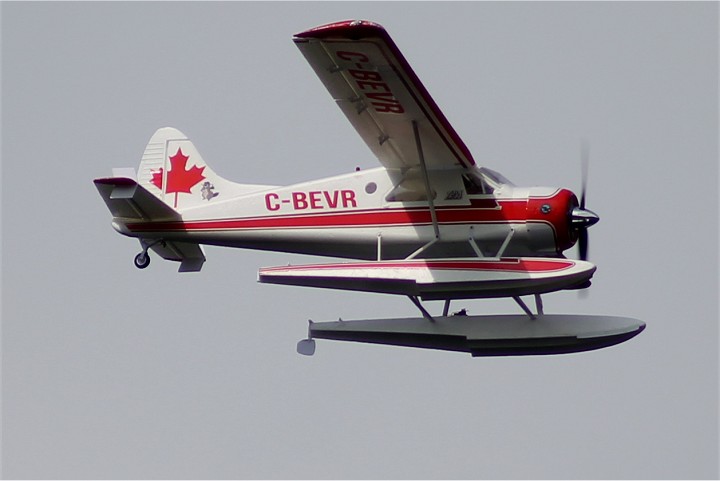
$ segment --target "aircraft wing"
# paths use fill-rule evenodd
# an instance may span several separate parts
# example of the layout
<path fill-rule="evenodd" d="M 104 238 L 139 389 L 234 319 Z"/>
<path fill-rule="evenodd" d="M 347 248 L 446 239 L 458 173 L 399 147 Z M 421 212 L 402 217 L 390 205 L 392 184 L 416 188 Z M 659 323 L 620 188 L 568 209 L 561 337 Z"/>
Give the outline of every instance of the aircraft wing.
<path fill-rule="evenodd" d="M 294 36 L 294 41 L 346 116 L 385 168 L 406 170 L 419 166 L 418 139 L 420 143 L 428 170 L 466 168 L 475 165 L 472 155 L 431 97 L 384 28 L 378 24 L 366 21 L 345 21 L 317 27 Z"/>

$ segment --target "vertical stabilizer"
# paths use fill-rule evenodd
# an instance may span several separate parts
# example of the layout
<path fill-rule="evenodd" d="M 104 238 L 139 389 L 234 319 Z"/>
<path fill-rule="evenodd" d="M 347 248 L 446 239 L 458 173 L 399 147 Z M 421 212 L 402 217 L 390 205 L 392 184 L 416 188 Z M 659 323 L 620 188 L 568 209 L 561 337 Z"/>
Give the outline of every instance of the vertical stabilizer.
<path fill-rule="evenodd" d="M 209 204 L 262 189 L 264 186 L 237 184 L 226 180 L 217 175 L 205 162 L 191 141 L 177 129 L 166 127 L 156 131 L 145 148 L 137 176 L 138 183 L 175 210 L 181 211 L 185 209 Z"/>

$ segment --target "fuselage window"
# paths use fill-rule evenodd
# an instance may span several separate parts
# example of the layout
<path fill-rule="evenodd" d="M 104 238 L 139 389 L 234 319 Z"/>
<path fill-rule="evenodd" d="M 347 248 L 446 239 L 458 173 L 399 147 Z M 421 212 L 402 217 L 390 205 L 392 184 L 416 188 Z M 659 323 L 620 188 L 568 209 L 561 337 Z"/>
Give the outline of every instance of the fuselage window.
<path fill-rule="evenodd" d="M 471 176 L 464 174 L 462 177 L 466 191 L 468 195 L 485 195 L 492 194 L 494 190 L 492 186 L 488 183 L 481 177 Z"/>

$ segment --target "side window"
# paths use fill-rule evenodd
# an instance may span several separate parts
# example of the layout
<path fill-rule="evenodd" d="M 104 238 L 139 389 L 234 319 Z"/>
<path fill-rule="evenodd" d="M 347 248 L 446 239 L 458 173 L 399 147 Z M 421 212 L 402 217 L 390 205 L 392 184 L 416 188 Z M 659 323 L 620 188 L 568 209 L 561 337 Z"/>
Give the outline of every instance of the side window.
<path fill-rule="evenodd" d="M 491 194 L 494 192 L 494 188 L 481 177 L 479 176 L 471 176 L 465 173 L 462 177 L 466 191 L 468 195 L 476 195 Z"/>
<path fill-rule="evenodd" d="M 428 201 L 424 182 L 421 178 L 415 177 L 406 177 L 387 194 L 385 198 L 386 202 L 405 202 Z M 432 189 L 433 200 L 437 198 L 437 193 Z"/>
<path fill-rule="evenodd" d="M 425 192 L 421 190 L 413 190 L 407 189 L 403 184 L 397 186 L 387 194 L 384 201 L 391 202 L 405 202 L 428 201 L 427 196 Z M 437 194 L 433 189 L 432 193 L 433 199 L 437 199 Z"/>

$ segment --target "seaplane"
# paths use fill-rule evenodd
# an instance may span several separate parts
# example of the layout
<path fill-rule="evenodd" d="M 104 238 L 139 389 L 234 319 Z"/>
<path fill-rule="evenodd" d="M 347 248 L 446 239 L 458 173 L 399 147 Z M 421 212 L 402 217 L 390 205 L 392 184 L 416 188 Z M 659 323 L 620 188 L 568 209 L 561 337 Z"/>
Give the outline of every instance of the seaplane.
<path fill-rule="evenodd" d="M 93 180 L 112 215 L 112 227 L 122 235 L 139 239 L 141 251 L 134 258 L 135 267 L 146 269 L 150 262 L 150 251 L 164 259 L 179 262 L 179 272 L 199 272 L 206 260 L 203 245 L 276 251 L 336 258 L 332 262 L 260 268 L 257 280 L 262 283 L 357 291 L 406 296 L 419 311 L 420 317 L 309 322 L 308 337 L 297 344 L 299 354 L 313 355 L 316 338 L 464 352 L 477 356 L 539 355 L 579 352 L 607 347 L 629 340 L 646 328 L 643 321 L 624 317 L 544 313 L 541 296 L 555 291 L 588 289 L 597 266 L 588 261 L 588 229 L 600 220 L 586 205 L 587 167 L 583 168 L 581 197 L 566 188 L 517 186 L 496 171 L 479 165 L 384 28 L 375 22 L 350 20 L 320 26 L 294 35 L 293 40 L 328 92 L 379 162 L 379 167 L 287 186 L 246 184 L 229 181 L 213 171 L 186 135 L 174 128 L 161 128 L 150 138 L 137 168 L 114 168 L 112 176 Z M 452 300 L 512 298 L 523 313 L 503 315 L 468 315 L 465 309 L 450 313 Z M 430 314 L 426 301 L 443 301 L 442 314 Z M 579 259 L 569 259 L 563 253 L 577 244 Z M 528 307 L 522 296 L 533 296 L 535 309 Z"/>

